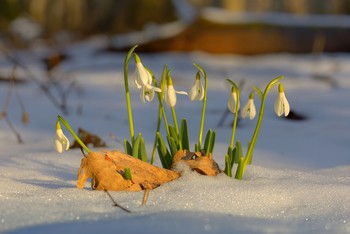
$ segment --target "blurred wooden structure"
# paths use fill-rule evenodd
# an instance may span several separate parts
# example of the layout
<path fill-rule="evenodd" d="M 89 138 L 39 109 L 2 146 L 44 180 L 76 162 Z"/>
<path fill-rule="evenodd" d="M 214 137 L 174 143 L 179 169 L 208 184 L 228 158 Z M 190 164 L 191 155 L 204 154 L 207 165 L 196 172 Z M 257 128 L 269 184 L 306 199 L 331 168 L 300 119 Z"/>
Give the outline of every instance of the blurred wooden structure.
<path fill-rule="evenodd" d="M 198 7 L 215 6 L 224 8 L 233 12 L 282 12 L 294 14 L 350 14 L 350 0 L 187 0 Z"/>
<path fill-rule="evenodd" d="M 69 32 L 72 38 L 80 39 L 90 35 L 102 33 L 111 36 L 141 30 L 148 24 L 162 24 L 179 20 L 173 0 L 66 0 L 0 0 L 0 38 L 2 33 L 6 34 L 9 22 L 19 16 L 28 16 L 41 25 L 43 29 L 42 37 L 54 41 L 57 33 L 62 31 Z M 227 24 L 214 22 L 199 16 L 194 22 L 190 22 L 186 29 L 177 35 L 168 38 L 158 39 L 146 43 L 138 48 L 146 52 L 163 51 L 185 51 L 200 50 L 212 53 L 229 53 L 252 54 L 278 52 L 295 52 L 300 53 L 311 52 L 316 41 L 323 41 L 323 51 L 339 51 L 350 52 L 350 28 L 332 27 L 328 26 L 322 27 L 306 27 L 275 25 L 261 23 L 235 24 Z M 201 8 L 209 6 L 220 7 L 233 12 L 248 12 L 257 13 L 272 12 L 287 13 L 296 15 L 319 14 L 350 14 L 350 0 L 186 0 L 200 12 Z"/>
<path fill-rule="evenodd" d="M 193 51 L 197 50 L 212 53 L 222 54 L 223 53 L 229 54 L 230 53 L 249 55 L 286 52 L 294 53 L 329 52 L 350 52 L 350 30 L 345 28 L 319 27 L 288 26 L 261 24 L 224 24 L 214 23 L 204 19 L 198 19 L 185 29 L 184 31 L 173 37 L 157 39 L 143 44 L 138 47 L 138 51 L 147 52 L 176 51 Z M 129 48 L 119 48 L 122 50 L 128 50 Z"/>

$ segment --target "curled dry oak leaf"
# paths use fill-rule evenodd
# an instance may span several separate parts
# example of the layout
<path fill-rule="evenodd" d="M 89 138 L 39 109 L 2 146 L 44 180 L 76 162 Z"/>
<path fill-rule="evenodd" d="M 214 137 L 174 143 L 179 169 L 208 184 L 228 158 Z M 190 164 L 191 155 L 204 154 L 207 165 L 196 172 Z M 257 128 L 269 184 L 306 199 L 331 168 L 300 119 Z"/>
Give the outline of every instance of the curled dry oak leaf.
<path fill-rule="evenodd" d="M 221 172 L 221 171 L 218 165 L 213 159 L 211 153 L 207 156 L 200 152 L 192 152 L 185 150 L 180 150 L 174 155 L 173 160 L 172 168 L 176 167 L 176 164 L 180 162 L 184 162 L 188 164 L 191 169 L 199 173 L 200 174 L 211 176 L 215 176 Z"/>
<path fill-rule="evenodd" d="M 106 147 L 106 143 L 98 136 L 87 131 L 81 128 L 78 128 L 78 135 L 80 139 L 85 143 L 83 144 L 90 145 L 90 144 L 93 145 L 95 147 Z M 69 148 L 79 148 L 81 147 L 79 143 L 76 141 L 74 141 L 73 145 Z"/>
<path fill-rule="evenodd" d="M 87 156 L 82 159 L 80 167 L 78 171 L 78 175 L 77 188 L 83 188 L 87 179 L 92 178 L 92 188 L 97 190 L 126 191 L 136 191 L 153 189 L 164 183 L 169 182 L 178 178 L 179 174 L 173 171 L 157 167 L 126 154 L 118 151 L 105 151 L 104 153 L 94 152 L 90 152 Z M 129 168 L 131 172 L 131 180 L 125 178 L 124 174 L 125 168 Z"/>

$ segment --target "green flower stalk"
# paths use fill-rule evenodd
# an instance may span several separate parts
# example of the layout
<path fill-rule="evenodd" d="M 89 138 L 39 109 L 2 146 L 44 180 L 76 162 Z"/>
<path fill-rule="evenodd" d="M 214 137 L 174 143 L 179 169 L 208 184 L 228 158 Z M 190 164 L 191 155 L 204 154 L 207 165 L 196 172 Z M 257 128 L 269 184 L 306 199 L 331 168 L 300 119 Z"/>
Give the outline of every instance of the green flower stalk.
<path fill-rule="evenodd" d="M 87 153 L 91 152 L 91 151 L 82 141 L 77 135 L 71 127 L 69 123 L 64 118 L 59 115 L 57 117 L 56 128 L 56 132 L 55 145 L 56 149 L 58 152 L 62 152 L 62 150 L 60 151 L 59 149 L 61 148 L 57 148 L 57 135 L 62 136 L 60 132 L 63 134 L 62 130 L 60 126 L 60 123 L 62 123 L 75 139 L 80 145 Z M 63 137 L 60 138 L 63 139 L 63 146 L 65 146 L 65 150 L 68 150 L 69 146 L 69 142 L 67 138 L 63 135 L 65 137 L 61 138 Z M 65 142 L 66 141 L 68 142 Z"/>
<path fill-rule="evenodd" d="M 168 132 L 168 123 L 164 108 L 162 100 L 163 99 L 161 91 L 162 91 L 160 88 L 160 92 L 157 92 L 158 102 L 159 102 L 158 111 L 157 124 L 155 137 L 153 146 L 152 153 L 150 161 L 150 164 L 153 164 L 154 162 L 157 145 L 157 139 L 158 139 L 157 135 L 160 131 L 161 122 L 162 118 L 163 117 L 166 128 L 167 134 Z M 165 65 L 163 70 L 162 79 L 163 81 L 163 77 L 165 80 L 166 76 L 167 72 L 168 72 L 167 65 Z M 148 70 L 152 77 L 154 83 L 156 87 L 157 85 L 156 79 L 153 73 L 149 70 Z"/>
<path fill-rule="evenodd" d="M 231 83 L 232 86 L 231 91 L 231 95 L 228 104 L 228 108 L 233 114 L 234 112 L 234 119 L 232 127 L 231 137 L 230 144 L 229 146 L 231 150 L 234 148 L 235 140 L 235 134 L 237 126 L 238 116 L 238 111 L 240 107 L 240 92 L 238 86 L 232 80 L 228 79 L 226 80 Z"/>
<path fill-rule="evenodd" d="M 200 150 L 202 147 L 202 143 L 204 127 L 205 117 L 206 108 L 207 100 L 208 81 L 208 79 L 207 75 L 205 71 L 202 67 L 197 64 L 194 64 L 194 65 L 203 76 L 204 80 L 204 88 L 202 101 L 203 101 L 201 116 L 200 126 L 199 131 L 197 147 Z"/>
<path fill-rule="evenodd" d="M 128 66 L 131 58 L 134 51 L 138 45 L 136 45 L 130 49 L 125 58 L 124 65 L 124 82 L 126 101 L 127 110 L 128 116 L 129 124 L 130 138 L 133 145 L 134 139 L 135 141 L 134 136 L 135 135 L 134 131 L 133 116 L 132 111 L 130 94 L 128 80 Z"/>
<path fill-rule="evenodd" d="M 183 91 L 178 91 L 174 89 L 172 80 L 168 71 L 166 82 L 167 80 L 167 83 L 164 94 L 164 99 L 167 104 L 168 105 L 170 106 L 174 124 L 176 131 L 177 134 L 179 134 L 179 131 L 177 118 L 175 108 L 174 108 L 176 104 L 177 100 L 176 94 L 188 95 L 187 94 L 187 92 Z"/>
<path fill-rule="evenodd" d="M 254 89 L 261 98 L 261 102 L 259 114 L 255 129 L 250 142 L 248 145 L 248 147 L 246 155 L 244 159 L 240 161 L 238 165 L 238 169 L 236 173 L 236 179 L 242 180 L 245 170 L 246 167 L 248 163 L 251 163 L 255 146 L 260 130 L 264 115 L 265 108 L 265 104 L 267 96 L 272 87 L 276 85 L 276 84 L 280 84 L 280 80 L 284 78 L 283 76 L 279 76 L 274 79 L 268 84 L 263 93 L 260 89 L 256 88 Z"/>

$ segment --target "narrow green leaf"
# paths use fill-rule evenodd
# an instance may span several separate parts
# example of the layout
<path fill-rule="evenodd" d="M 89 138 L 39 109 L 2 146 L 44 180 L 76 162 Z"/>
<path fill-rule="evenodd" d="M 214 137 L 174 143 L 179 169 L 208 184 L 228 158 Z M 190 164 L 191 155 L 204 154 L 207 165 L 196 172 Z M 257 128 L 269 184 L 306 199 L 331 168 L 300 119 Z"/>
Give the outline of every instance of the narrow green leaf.
<path fill-rule="evenodd" d="M 139 153 L 138 158 L 143 161 L 146 162 L 147 162 L 148 158 L 147 160 L 147 154 L 146 149 L 145 142 L 143 137 L 141 137 L 139 149 Z"/>
<path fill-rule="evenodd" d="M 228 155 L 230 159 L 230 160 L 231 165 L 230 163 L 231 170 L 234 164 L 234 158 L 236 147 L 233 149 L 230 147 L 228 147 L 227 154 Z"/>
<path fill-rule="evenodd" d="M 245 158 L 241 157 L 238 163 L 237 169 L 236 171 L 235 178 L 239 180 L 242 180 L 244 172 L 244 159 Z"/>
<path fill-rule="evenodd" d="M 171 137 L 167 137 L 167 139 L 171 155 L 174 156 L 178 150 L 178 148 L 175 140 L 173 140 L 175 139 Z"/>
<path fill-rule="evenodd" d="M 204 148 L 203 148 L 206 153 L 208 148 L 211 132 L 211 130 L 210 128 L 207 132 L 205 139 Z"/>
<path fill-rule="evenodd" d="M 132 154 L 133 157 L 138 158 L 139 158 L 139 149 L 142 135 L 140 134 L 142 133 L 139 133 L 134 142 Z"/>
<path fill-rule="evenodd" d="M 213 132 L 210 139 L 210 144 L 209 153 L 213 153 L 214 148 L 215 144 L 216 136 L 216 134 L 213 130 Z"/>
<path fill-rule="evenodd" d="M 224 172 L 227 176 L 232 177 L 232 168 L 231 164 L 232 165 L 231 161 L 232 161 L 230 156 L 227 153 L 225 156 L 225 167 Z"/>
<path fill-rule="evenodd" d="M 125 169 L 124 167 L 124 178 L 127 180 L 132 180 L 132 178 L 131 169 L 126 167 Z"/>
<path fill-rule="evenodd" d="M 205 140 L 204 149 L 207 156 L 208 154 L 213 152 L 214 147 L 215 143 L 215 139 L 216 135 L 214 131 L 211 129 L 209 129 L 206 136 Z"/>
<path fill-rule="evenodd" d="M 195 143 L 195 147 L 193 148 L 195 148 L 195 152 L 200 152 L 201 149 L 200 148 L 197 143 L 196 145 Z"/>
<path fill-rule="evenodd" d="M 189 150 L 190 148 L 189 138 L 188 131 L 187 123 L 186 119 L 182 119 L 180 130 L 180 135 L 182 143 L 182 149 L 185 150 Z"/>
<path fill-rule="evenodd" d="M 131 155 L 132 155 L 132 151 L 133 153 L 132 148 L 132 147 L 128 140 L 126 139 L 124 139 L 124 150 L 126 154 Z"/>
<path fill-rule="evenodd" d="M 170 137 L 174 138 L 175 141 L 178 142 L 178 135 L 176 131 L 176 128 L 174 126 L 170 125 L 169 126 L 169 131 Z"/>
<path fill-rule="evenodd" d="M 242 146 L 239 140 L 236 143 L 235 151 L 233 155 L 234 157 L 234 163 L 238 163 L 240 159 L 241 158 L 243 157 L 242 152 Z"/>
<path fill-rule="evenodd" d="M 157 146 L 158 154 L 160 158 L 163 168 L 170 169 L 172 162 L 172 158 L 168 150 L 167 149 L 163 139 L 160 133 L 158 131 L 157 134 Z"/>

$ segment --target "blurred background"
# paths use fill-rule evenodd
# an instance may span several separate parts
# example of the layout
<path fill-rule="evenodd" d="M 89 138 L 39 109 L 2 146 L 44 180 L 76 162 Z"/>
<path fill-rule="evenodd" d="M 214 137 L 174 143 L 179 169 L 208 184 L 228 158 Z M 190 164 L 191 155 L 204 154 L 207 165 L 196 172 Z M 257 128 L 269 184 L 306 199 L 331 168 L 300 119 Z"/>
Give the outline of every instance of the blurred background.
<path fill-rule="evenodd" d="M 350 20 L 347 16 L 350 12 L 350 0 L 197 0 L 72 0 L 0 0 L 0 41 L 8 47 L 29 47 L 39 43 L 46 43 L 50 45 L 59 45 L 79 41 L 95 35 L 102 35 L 108 38 L 109 43 L 105 46 L 111 50 L 125 50 L 135 43 L 140 44 L 139 51 L 147 52 L 170 51 L 189 51 L 198 50 L 213 53 L 255 54 L 280 52 L 305 53 L 318 51 L 337 52 L 341 51 L 350 52 Z"/>

